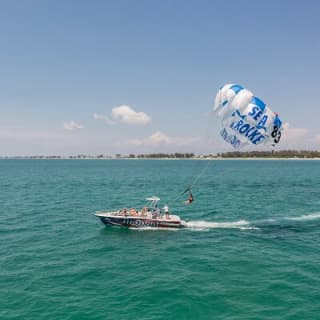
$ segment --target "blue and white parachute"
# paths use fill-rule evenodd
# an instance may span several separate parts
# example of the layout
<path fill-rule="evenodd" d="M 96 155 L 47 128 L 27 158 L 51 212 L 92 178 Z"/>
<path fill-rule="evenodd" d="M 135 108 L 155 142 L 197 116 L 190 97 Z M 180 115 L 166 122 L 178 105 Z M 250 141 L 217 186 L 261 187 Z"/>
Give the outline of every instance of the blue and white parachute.
<path fill-rule="evenodd" d="M 221 122 L 221 129 L 220 133 L 223 139 L 237 149 L 249 145 L 274 145 L 280 142 L 282 129 L 282 123 L 277 113 L 275 113 L 270 109 L 266 105 L 262 100 L 254 96 L 252 92 L 237 84 L 225 84 L 217 93 L 215 101 L 214 110 Z"/>

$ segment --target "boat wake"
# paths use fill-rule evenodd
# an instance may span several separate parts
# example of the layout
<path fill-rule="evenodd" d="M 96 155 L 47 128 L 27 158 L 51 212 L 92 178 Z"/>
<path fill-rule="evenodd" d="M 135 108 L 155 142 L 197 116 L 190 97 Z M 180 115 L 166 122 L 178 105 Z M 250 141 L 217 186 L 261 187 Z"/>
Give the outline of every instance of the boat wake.
<path fill-rule="evenodd" d="M 264 229 L 272 227 L 286 227 L 284 226 L 290 227 L 290 225 L 296 222 L 298 223 L 316 220 L 320 219 L 320 212 L 317 212 L 294 217 L 290 216 L 251 221 L 244 220 L 232 221 L 218 222 L 199 220 L 185 222 L 183 230 L 184 229 L 195 231 L 208 231 L 212 229 L 227 229 L 250 230 L 257 230 Z M 162 228 L 149 227 L 145 227 L 135 228 L 130 228 L 130 229 L 139 231 L 146 230 L 152 231 L 161 230 L 176 231 L 180 228 Z"/>
<path fill-rule="evenodd" d="M 157 231 L 161 230 L 170 231 L 176 231 L 180 229 L 178 228 L 171 228 L 167 227 L 169 228 L 161 227 L 143 227 L 135 228 L 129 227 L 130 230 L 141 231 Z"/>
<path fill-rule="evenodd" d="M 297 216 L 291 216 L 274 218 L 259 220 L 253 222 L 251 223 L 260 227 L 265 226 L 279 225 L 288 224 L 294 224 L 292 223 L 297 222 L 299 223 L 312 221 L 320 219 L 320 212 L 316 212 L 318 213 L 303 214 L 305 215 Z"/>
<path fill-rule="evenodd" d="M 230 222 L 219 222 L 199 221 L 192 221 L 186 222 L 186 228 L 194 230 L 206 230 L 218 228 L 225 229 L 235 229 L 246 230 L 259 229 L 258 227 L 254 226 L 251 225 L 251 223 L 245 220 L 238 220 L 240 221 Z"/>
<path fill-rule="evenodd" d="M 259 230 L 265 228 L 279 226 L 283 226 L 284 224 L 290 226 L 290 221 L 292 225 L 292 223 L 296 222 L 311 221 L 320 219 L 320 212 L 315 213 L 305 214 L 304 215 L 293 217 L 292 216 L 266 219 L 253 221 L 242 220 L 231 222 L 223 222 L 197 221 L 190 221 L 186 222 L 186 228 L 190 230 L 201 231 L 207 231 L 211 229 L 217 229 L 215 228 L 226 229 L 254 230 Z"/>
<path fill-rule="evenodd" d="M 296 217 L 288 217 L 284 218 L 287 220 L 300 221 L 308 221 L 320 219 L 320 212 L 316 213 L 315 213 L 304 215 L 303 215 Z"/>

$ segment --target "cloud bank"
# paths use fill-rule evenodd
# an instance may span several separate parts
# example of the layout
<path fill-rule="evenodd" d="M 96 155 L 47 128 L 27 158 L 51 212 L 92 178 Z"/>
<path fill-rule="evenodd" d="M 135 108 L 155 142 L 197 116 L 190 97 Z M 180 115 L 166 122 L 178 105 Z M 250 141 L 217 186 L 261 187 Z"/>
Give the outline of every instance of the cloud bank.
<path fill-rule="evenodd" d="M 108 117 L 104 115 L 99 115 L 101 114 L 94 113 L 93 115 L 94 119 L 99 120 L 101 120 L 105 122 L 106 124 L 111 125 L 115 124 L 115 122 L 113 121 Z"/>
<path fill-rule="evenodd" d="M 158 131 L 146 138 L 140 139 L 129 140 L 124 143 L 125 145 L 138 146 L 191 146 L 191 145 L 200 141 L 200 137 L 190 137 L 186 138 L 178 137 L 172 137 L 160 131 Z"/>
<path fill-rule="evenodd" d="M 102 120 L 106 123 L 110 125 L 114 124 L 115 123 L 123 123 L 131 125 L 145 125 L 151 122 L 151 120 L 152 120 L 150 116 L 143 112 L 138 112 L 134 110 L 134 109 L 127 105 L 121 105 L 112 109 L 111 116 L 109 117 L 105 115 L 101 115 L 96 113 L 93 114 L 94 119 L 98 120 Z"/>
<path fill-rule="evenodd" d="M 71 131 L 72 130 L 83 129 L 84 127 L 83 125 L 79 124 L 72 120 L 69 122 L 65 122 L 64 125 L 64 129 L 67 130 Z"/>

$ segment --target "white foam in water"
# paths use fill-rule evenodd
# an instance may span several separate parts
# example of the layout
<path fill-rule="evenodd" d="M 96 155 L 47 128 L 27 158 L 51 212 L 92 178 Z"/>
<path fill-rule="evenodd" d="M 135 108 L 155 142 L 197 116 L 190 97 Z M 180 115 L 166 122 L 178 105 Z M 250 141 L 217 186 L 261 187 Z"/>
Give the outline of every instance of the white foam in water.
<path fill-rule="evenodd" d="M 230 222 L 219 222 L 199 221 L 190 221 L 186 223 L 187 228 L 191 229 L 200 230 L 206 230 L 215 228 L 230 229 L 238 229 L 245 230 L 254 229 L 258 229 L 258 228 L 251 226 L 249 222 L 245 220 L 238 220 L 240 221 Z"/>
<path fill-rule="evenodd" d="M 231 222 L 214 222 L 199 220 L 195 221 L 187 221 L 185 227 L 190 230 L 201 231 L 206 231 L 212 229 L 230 229 L 251 230 L 259 230 L 260 228 L 251 224 L 251 222 L 244 220 L 242 220 Z M 299 221 L 309 221 L 313 220 L 320 219 L 320 212 L 314 213 L 295 217 L 286 217 L 275 219 L 273 218 L 256 221 L 252 223 L 261 227 L 270 223 L 279 223 L 284 220 Z M 180 230 L 177 228 L 162 228 L 146 227 L 141 228 L 130 228 L 130 229 L 139 231 L 144 230 L 152 230 L 150 231 L 159 230 L 168 230 L 173 231 Z"/>
<path fill-rule="evenodd" d="M 129 227 L 130 230 L 143 231 L 156 231 L 160 230 L 175 231 L 179 230 L 179 228 L 171 228 L 167 227 L 169 228 L 159 227 L 141 227 L 137 228 L 133 227 Z"/>
<path fill-rule="evenodd" d="M 300 221 L 304 221 L 320 219 L 320 212 L 317 213 L 309 214 L 296 217 L 288 217 L 285 219 L 289 220 Z"/>

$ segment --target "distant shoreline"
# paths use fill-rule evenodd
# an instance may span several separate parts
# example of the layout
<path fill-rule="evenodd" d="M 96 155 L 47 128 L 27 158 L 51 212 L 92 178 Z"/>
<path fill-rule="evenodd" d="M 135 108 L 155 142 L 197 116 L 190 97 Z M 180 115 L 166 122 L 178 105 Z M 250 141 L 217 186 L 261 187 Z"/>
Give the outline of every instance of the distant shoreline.
<path fill-rule="evenodd" d="M 0 160 L 120 160 L 118 161 L 125 160 L 132 160 L 136 161 L 143 160 L 167 160 L 174 161 L 185 160 L 196 161 L 194 160 L 204 161 L 208 160 L 213 161 L 221 161 L 225 160 L 230 161 L 230 160 L 243 161 L 247 160 L 250 161 L 258 160 L 257 161 L 265 160 L 269 161 L 276 160 L 276 161 L 281 160 L 290 160 L 294 161 L 309 160 L 320 160 L 319 157 L 310 158 L 294 157 L 287 157 L 289 158 L 281 157 L 278 158 L 274 157 L 216 157 L 205 157 L 183 158 L 135 158 L 125 157 L 117 158 L 113 158 L 87 157 L 80 158 L 76 157 L 64 157 L 59 157 L 0 157 Z"/>
<path fill-rule="evenodd" d="M 65 155 L 67 156 L 57 155 L 32 155 L 10 156 L 0 156 L 0 159 L 34 159 L 63 160 L 90 160 L 94 159 L 99 160 L 170 160 L 320 160 L 320 151 L 312 150 L 280 150 L 278 151 L 273 150 L 269 151 L 235 151 L 211 154 L 198 154 L 183 152 L 166 153 L 132 154 L 99 154 L 93 155 L 87 154 Z"/>

